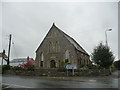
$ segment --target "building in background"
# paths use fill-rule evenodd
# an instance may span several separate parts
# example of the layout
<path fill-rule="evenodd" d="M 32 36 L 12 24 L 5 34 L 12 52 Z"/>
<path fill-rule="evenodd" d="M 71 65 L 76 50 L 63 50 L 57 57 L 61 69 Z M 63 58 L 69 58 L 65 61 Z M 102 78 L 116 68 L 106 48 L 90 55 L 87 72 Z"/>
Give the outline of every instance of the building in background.
<path fill-rule="evenodd" d="M 25 63 L 29 60 L 30 62 L 30 60 L 34 61 L 33 58 L 32 58 L 26 57 L 28 58 L 22 58 L 12 59 L 14 60 L 10 61 L 10 65 L 13 66 L 20 66 L 20 65 Z"/>
<path fill-rule="evenodd" d="M 57 27 L 56 27 L 54 23 L 53 24 L 46 36 L 38 48 L 37 47 L 36 54 L 35 63 L 36 67 L 54 68 L 56 68 L 65 67 L 65 63 L 70 63 L 74 65 L 78 68 L 82 67 L 83 66 L 91 64 L 91 62 L 89 58 L 90 57 L 88 53 L 71 37 L 65 33 Z"/>

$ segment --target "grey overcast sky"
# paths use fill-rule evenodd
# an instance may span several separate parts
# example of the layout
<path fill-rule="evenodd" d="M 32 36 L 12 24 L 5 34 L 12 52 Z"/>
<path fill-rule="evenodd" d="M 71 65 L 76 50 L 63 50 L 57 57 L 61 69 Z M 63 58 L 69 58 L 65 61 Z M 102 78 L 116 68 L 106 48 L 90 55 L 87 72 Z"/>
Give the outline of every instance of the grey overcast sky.
<path fill-rule="evenodd" d="M 108 43 L 117 59 L 118 59 L 118 3 L 116 2 L 65 2 L 17 2 L 5 2 L 1 5 L 0 3 L 0 7 L 2 7 L 2 13 L 0 16 L 2 15 L 2 21 L 0 27 L 2 29 L 2 33 L 0 32 L 1 37 L 2 35 L 2 46 L 0 50 L 5 49 L 7 54 L 8 46 L 8 38 L 9 34 L 12 34 L 12 42 L 14 42 L 14 44 L 12 44 L 11 51 L 11 59 L 30 56 L 31 58 L 32 56 L 35 60 L 35 51 L 45 36 L 52 25 L 54 21 L 56 26 L 57 26 L 63 31 L 72 37 L 90 54 L 97 45 L 101 42 L 105 43 L 105 32 L 108 28 L 112 28 L 113 29 L 111 32 L 107 32 L 108 38 Z"/>

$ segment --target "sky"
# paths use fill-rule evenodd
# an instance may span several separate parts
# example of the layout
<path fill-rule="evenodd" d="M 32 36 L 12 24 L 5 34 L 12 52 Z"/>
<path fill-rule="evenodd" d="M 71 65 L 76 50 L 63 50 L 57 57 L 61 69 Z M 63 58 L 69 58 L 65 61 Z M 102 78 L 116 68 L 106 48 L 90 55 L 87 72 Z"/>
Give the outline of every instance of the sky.
<path fill-rule="evenodd" d="M 54 22 L 56 26 L 66 33 L 72 37 L 91 55 L 92 51 L 101 41 L 104 45 L 106 40 L 105 35 L 105 31 L 110 28 L 113 30 L 107 32 L 108 41 L 108 45 L 109 45 L 116 58 L 117 61 L 118 57 L 118 3 L 116 2 L 4 2 L 1 4 L 0 2 L 0 11 L 2 10 L 2 14 L 0 13 L 0 17 L 2 17 L 2 21 L 0 21 L 0 29 L 2 30 L 0 33 L 0 37 L 1 35 L 0 41 L 2 41 L 2 43 L 0 46 L 0 50 L 1 52 L 4 48 L 6 50 L 6 54 L 7 54 L 8 48 L 9 34 L 12 34 L 12 38 L 11 55 L 10 59 L 25 57 L 29 56 L 35 59 L 35 52 L 49 30 L 53 23 Z"/>

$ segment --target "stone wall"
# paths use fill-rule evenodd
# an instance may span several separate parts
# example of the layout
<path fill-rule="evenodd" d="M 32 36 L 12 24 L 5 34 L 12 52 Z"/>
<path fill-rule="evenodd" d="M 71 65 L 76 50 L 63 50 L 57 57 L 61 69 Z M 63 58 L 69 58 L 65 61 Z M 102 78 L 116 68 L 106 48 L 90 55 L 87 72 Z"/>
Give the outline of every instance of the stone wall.
<path fill-rule="evenodd" d="M 68 70 L 68 73 L 67 70 L 52 69 L 35 69 L 34 71 L 20 70 L 10 70 L 5 72 L 4 74 L 18 75 L 33 76 L 59 76 L 57 77 L 61 76 L 59 77 L 63 76 L 61 77 L 68 76 L 72 76 L 73 75 L 72 70 Z M 105 76 L 110 75 L 110 71 L 107 69 L 102 70 L 104 69 L 101 70 L 93 69 L 86 70 L 79 69 L 75 70 L 74 75 L 75 76 Z"/>

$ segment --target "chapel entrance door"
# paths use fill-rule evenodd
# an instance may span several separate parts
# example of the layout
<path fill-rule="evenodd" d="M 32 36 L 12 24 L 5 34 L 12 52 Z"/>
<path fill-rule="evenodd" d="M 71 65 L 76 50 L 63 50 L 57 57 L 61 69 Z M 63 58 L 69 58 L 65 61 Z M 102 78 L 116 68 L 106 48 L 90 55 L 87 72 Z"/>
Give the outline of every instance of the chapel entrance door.
<path fill-rule="evenodd" d="M 51 60 L 50 63 L 50 68 L 56 68 L 56 64 L 55 60 Z"/>

